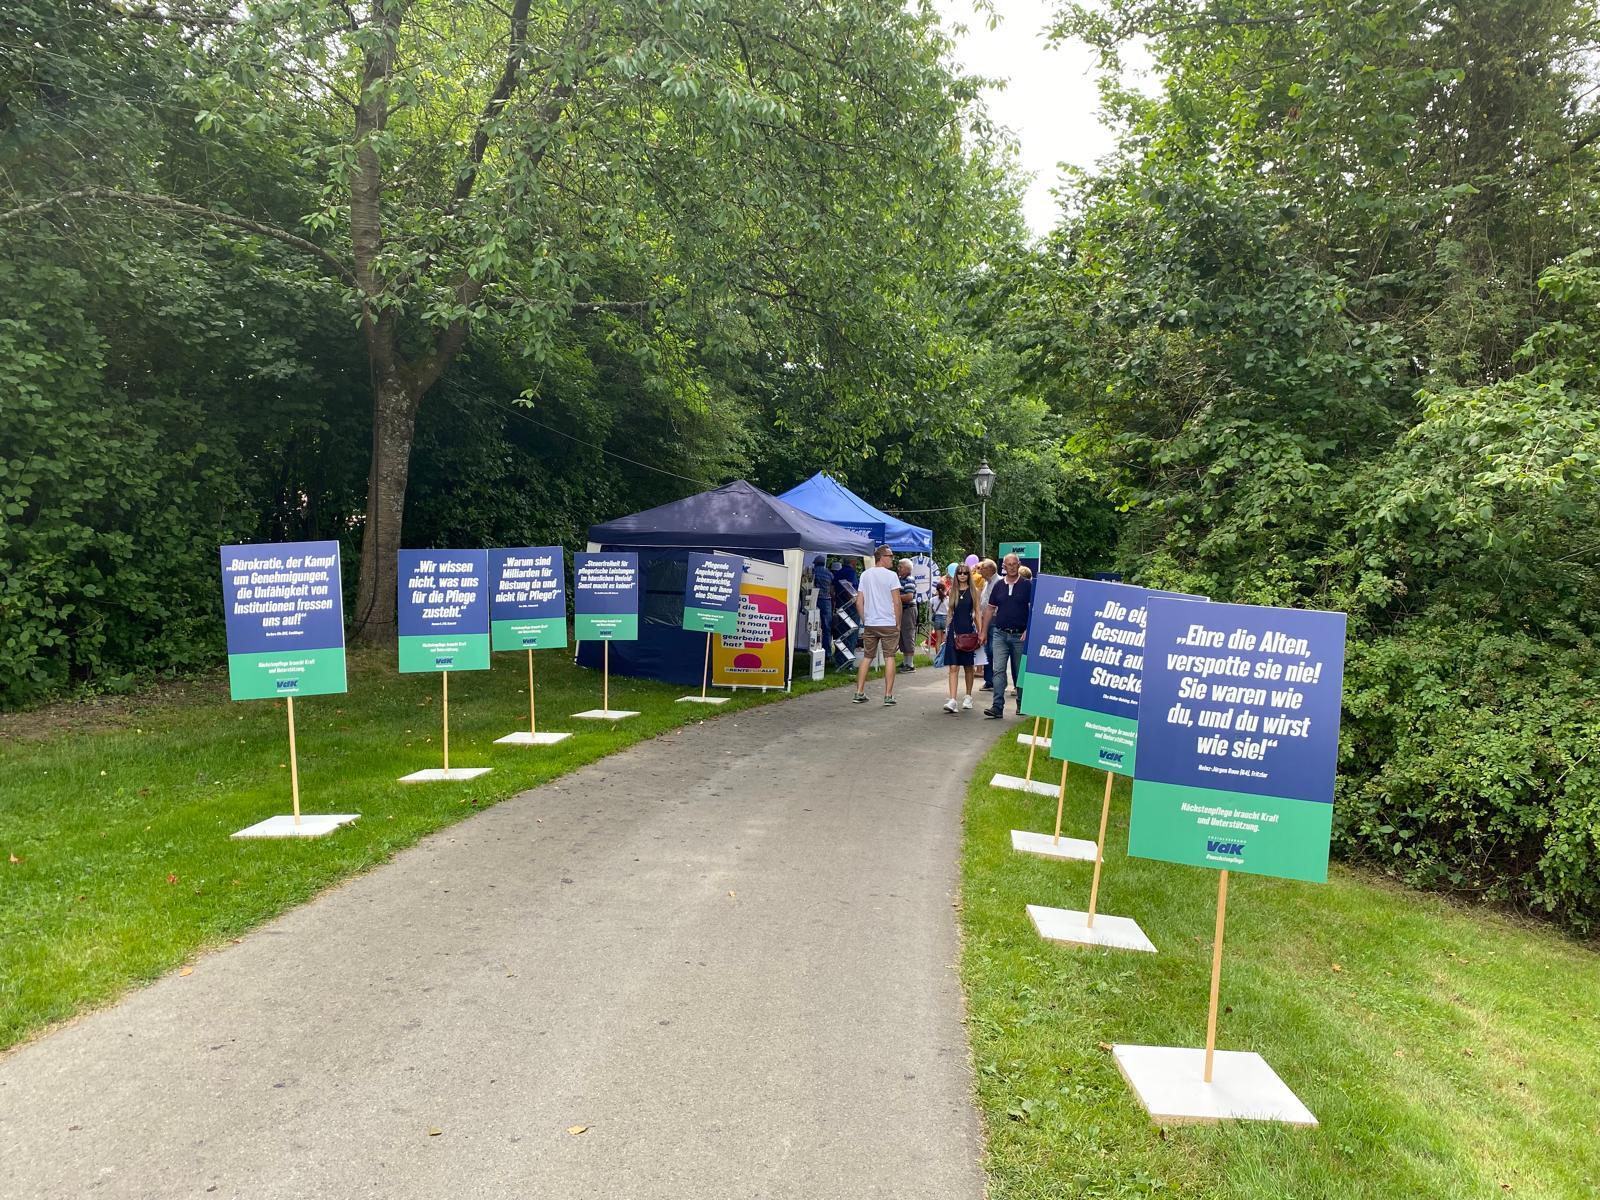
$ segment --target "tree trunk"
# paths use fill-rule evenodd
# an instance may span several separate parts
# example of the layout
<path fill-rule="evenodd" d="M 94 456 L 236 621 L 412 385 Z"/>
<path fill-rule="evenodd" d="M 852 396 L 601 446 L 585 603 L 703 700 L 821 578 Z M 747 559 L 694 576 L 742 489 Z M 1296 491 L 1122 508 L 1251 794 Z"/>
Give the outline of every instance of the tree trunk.
<path fill-rule="evenodd" d="M 400 547 L 409 470 L 419 398 L 403 377 L 374 373 L 373 424 L 368 496 L 362 542 L 358 594 L 354 614 L 355 642 L 370 645 L 393 645 L 397 634 L 397 552 Z"/>

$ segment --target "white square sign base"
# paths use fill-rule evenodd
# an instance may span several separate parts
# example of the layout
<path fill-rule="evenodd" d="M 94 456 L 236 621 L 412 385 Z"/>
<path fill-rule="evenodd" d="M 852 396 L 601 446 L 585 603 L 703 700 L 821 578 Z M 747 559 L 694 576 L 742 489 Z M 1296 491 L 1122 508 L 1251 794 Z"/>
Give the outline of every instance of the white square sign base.
<path fill-rule="evenodd" d="M 678 698 L 677 702 L 697 703 L 702 704 L 719 705 L 728 701 L 729 697 L 686 695 Z"/>
<path fill-rule="evenodd" d="M 301 815 L 298 826 L 292 814 L 271 817 L 232 834 L 232 838 L 242 839 L 265 838 L 310 838 L 323 836 L 332 832 L 341 826 L 357 821 L 359 814 Z"/>
<path fill-rule="evenodd" d="M 495 744 L 534 746 L 555 744 L 571 736 L 571 732 L 540 732 L 518 731 L 495 740 Z"/>
<path fill-rule="evenodd" d="M 1156 953 L 1156 949 L 1136 922 L 1130 918 L 1097 913 L 1093 927 L 1087 925 L 1087 912 L 1028 905 L 1027 911 L 1038 933 L 1046 940 L 1077 945 Z"/>
<path fill-rule="evenodd" d="M 1113 1056 L 1124 1078 L 1156 1124 L 1214 1123 L 1226 1120 L 1263 1120 L 1310 1127 L 1318 1125 L 1316 1118 L 1257 1053 L 1217 1051 L 1214 1056 L 1213 1081 L 1203 1082 L 1204 1049 L 1114 1045 Z"/>
<path fill-rule="evenodd" d="M 1033 854 L 1049 858 L 1093 862 L 1097 856 L 1097 846 L 1095 842 L 1082 839 L 1062 837 L 1058 843 L 1054 841 L 1052 834 L 1012 830 L 1011 835 L 1013 849 L 1020 852 Z"/>
<path fill-rule="evenodd" d="M 1028 793 L 1055 798 L 1059 785 L 1040 780 L 1028 780 L 1024 778 L 997 772 L 990 780 L 990 786 L 1029 792 Z"/>
<path fill-rule="evenodd" d="M 417 771 L 400 778 L 398 782 L 411 783 L 442 781 L 459 781 L 470 780 L 488 772 L 493 768 L 483 767 L 472 768 L 432 768 Z"/>
<path fill-rule="evenodd" d="M 624 710 L 590 709 L 573 714 L 574 718 L 584 719 L 616 721 L 640 715 L 638 711 Z"/>
<path fill-rule="evenodd" d="M 1052 746 L 1052 738 L 1027 734 L 1019 734 L 1016 738 L 1017 743 L 1024 746 L 1032 746 L 1047 750 Z"/>

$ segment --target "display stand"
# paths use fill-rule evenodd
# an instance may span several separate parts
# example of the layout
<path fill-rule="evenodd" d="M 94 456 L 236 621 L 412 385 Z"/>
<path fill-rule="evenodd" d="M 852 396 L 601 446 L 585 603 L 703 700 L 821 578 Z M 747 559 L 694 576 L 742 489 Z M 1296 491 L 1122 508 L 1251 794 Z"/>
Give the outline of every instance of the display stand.
<path fill-rule="evenodd" d="M 332 832 L 341 826 L 358 820 L 359 814 L 302 815 L 300 811 L 294 697 L 286 696 L 290 771 L 291 779 L 292 814 L 271 817 L 234 833 L 230 837 L 242 839 L 267 838 L 319 837 Z"/>
<path fill-rule="evenodd" d="M 536 722 L 536 711 L 533 649 L 527 650 L 528 666 L 528 687 L 530 702 L 530 723 L 528 731 L 518 731 L 497 739 L 494 744 L 507 745 L 546 745 L 555 744 L 571 736 L 570 732 L 538 732 Z"/>
<path fill-rule="evenodd" d="M 1154 1121 L 1162 1123 L 1213 1123 L 1225 1120 L 1265 1120 L 1300 1126 L 1317 1126 L 1318 1120 L 1258 1054 L 1243 1052 L 1217 1052 L 1215 1048 L 1229 871 L 1223 869 L 1220 873 L 1205 1049 L 1113 1045 L 1113 1055 L 1122 1074 Z"/>
<path fill-rule="evenodd" d="M 590 709 L 572 715 L 577 719 L 605 720 L 616 721 L 640 715 L 638 711 L 630 710 L 610 710 L 609 705 L 609 640 L 603 643 L 603 701 L 601 709 Z"/>
<path fill-rule="evenodd" d="M 1132 918 L 1101 915 L 1097 925 L 1097 905 L 1114 775 L 1107 771 L 1098 838 L 1095 844 L 1094 870 L 1087 912 L 1028 905 L 1027 910 L 1039 934 L 1046 939 L 1067 944 L 1103 947 L 1155 953 L 1156 948 Z"/>
<path fill-rule="evenodd" d="M 1061 838 L 1061 827 L 1064 804 L 1064 790 L 1069 763 L 1063 759 L 1060 781 L 1056 789 L 1057 806 L 1054 836 L 1015 829 L 1011 831 L 1013 850 L 1050 858 L 1078 861 L 1095 861 L 1098 851 L 1095 843 L 1084 839 Z"/>
<path fill-rule="evenodd" d="M 708 697 L 709 666 L 713 633 L 709 630 L 706 634 L 705 662 L 703 669 L 702 691 L 699 696 L 689 695 L 679 697 L 677 702 L 684 702 L 717 705 L 727 702 L 728 697 Z"/>
<path fill-rule="evenodd" d="M 1046 719 L 1044 736 L 1040 736 L 1036 722 L 1035 731 L 1031 734 L 1019 734 L 1015 736 L 1018 744 L 1034 747 L 1048 751 L 1053 743 L 1053 719 Z"/>
<path fill-rule="evenodd" d="M 487 767 L 457 768 L 452 769 L 449 764 L 449 738 L 448 671 L 440 672 L 442 683 L 443 763 L 443 767 L 420 770 L 400 778 L 399 782 L 410 783 L 442 781 L 462 781 L 472 779 L 489 772 L 492 768 Z"/>

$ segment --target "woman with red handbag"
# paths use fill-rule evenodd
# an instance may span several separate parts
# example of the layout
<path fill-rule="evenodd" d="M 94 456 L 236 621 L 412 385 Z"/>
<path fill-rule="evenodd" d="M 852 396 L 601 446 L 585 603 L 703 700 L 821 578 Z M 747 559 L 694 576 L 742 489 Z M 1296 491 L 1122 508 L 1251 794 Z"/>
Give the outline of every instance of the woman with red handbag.
<path fill-rule="evenodd" d="M 975 677 L 974 661 L 981 642 L 977 629 L 978 594 L 973 587 L 971 568 L 959 563 L 954 578 L 954 586 L 949 600 L 950 612 L 947 630 L 948 641 L 945 654 L 948 671 L 948 698 L 943 711 L 952 714 L 972 708 L 972 695 Z M 965 698 L 958 708 L 957 698 L 959 674 L 965 670 Z"/>

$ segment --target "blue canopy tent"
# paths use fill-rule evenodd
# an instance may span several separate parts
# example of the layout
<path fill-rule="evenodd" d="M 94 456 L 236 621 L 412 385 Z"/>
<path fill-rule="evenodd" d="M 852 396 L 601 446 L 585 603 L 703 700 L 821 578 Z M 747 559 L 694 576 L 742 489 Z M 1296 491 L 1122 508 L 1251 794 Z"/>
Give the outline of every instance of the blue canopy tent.
<path fill-rule="evenodd" d="M 638 641 L 611 643 L 610 660 L 612 672 L 685 684 L 699 684 L 704 666 L 705 636 L 681 627 L 688 552 L 722 550 L 755 560 L 783 564 L 787 580 L 790 646 L 797 623 L 801 575 L 810 556 L 819 553 L 869 557 L 875 547 L 873 540 L 820 519 L 740 479 L 722 487 L 589 528 L 589 550 L 630 550 L 640 555 L 641 603 Z M 591 642 L 579 646 L 578 663 L 588 667 L 600 667 L 601 645 Z"/>
<path fill-rule="evenodd" d="M 819 472 L 804 482 L 781 494 L 778 498 L 816 517 L 846 529 L 861 533 L 875 542 L 888 545 L 898 553 L 931 554 L 933 546 L 931 530 L 912 525 L 875 508 L 829 475 Z"/>

